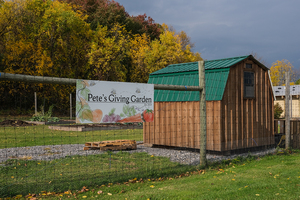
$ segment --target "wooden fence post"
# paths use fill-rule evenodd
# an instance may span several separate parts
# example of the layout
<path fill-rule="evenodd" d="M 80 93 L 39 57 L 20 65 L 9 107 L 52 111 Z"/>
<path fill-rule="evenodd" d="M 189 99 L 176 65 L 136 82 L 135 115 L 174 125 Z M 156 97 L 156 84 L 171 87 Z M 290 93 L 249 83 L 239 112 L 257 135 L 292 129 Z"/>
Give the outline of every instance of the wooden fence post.
<path fill-rule="evenodd" d="M 70 120 L 72 120 L 72 93 L 70 93 Z"/>
<path fill-rule="evenodd" d="M 34 96 L 35 106 L 35 115 L 37 115 L 37 96 L 36 92 L 34 92 Z"/>
<path fill-rule="evenodd" d="M 200 133 L 200 164 L 201 166 L 205 166 L 207 165 L 206 154 L 206 144 L 207 140 L 206 129 L 206 99 L 205 80 L 205 72 L 204 61 L 200 61 L 198 62 L 199 78 L 199 85 L 202 89 L 202 91 L 200 91 Z"/>
<path fill-rule="evenodd" d="M 290 79 L 289 72 L 288 70 L 285 74 L 285 80 L 286 78 L 285 85 L 286 85 L 285 92 L 285 148 L 288 149 L 290 148 L 290 110 L 289 112 L 290 104 L 289 106 L 290 100 Z"/>

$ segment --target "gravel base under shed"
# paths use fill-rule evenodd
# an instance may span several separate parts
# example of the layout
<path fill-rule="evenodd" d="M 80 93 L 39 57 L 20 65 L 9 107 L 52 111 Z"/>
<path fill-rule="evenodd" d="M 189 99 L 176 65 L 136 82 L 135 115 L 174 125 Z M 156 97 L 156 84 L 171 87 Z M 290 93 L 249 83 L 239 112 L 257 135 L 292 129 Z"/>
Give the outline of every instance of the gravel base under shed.
<path fill-rule="evenodd" d="M 9 159 L 16 159 L 39 160 L 45 160 L 47 161 L 67 157 L 65 156 L 83 155 L 81 156 L 89 155 L 102 154 L 106 151 L 92 150 L 83 150 L 84 144 L 69 144 L 67 145 L 52 145 L 40 146 L 22 147 L 12 148 L 0 149 L 0 163 L 2 163 Z M 131 150 L 126 152 L 132 153 L 137 152 L 145 152 L 151 155 L 158 156 L 169 157 L 172 162 L 178 162 L 183 164 L 199 165 L 199 152 L 194 152 L 187 150 L 181 150 L 162 148 L 156 148 L 146 147 L 142 144 L 138 144 L 136 150 Z M 228 159 L 232 159 L 238 156 L 246 156 L 250 153 L 244 153 L 242 154 L 236 154 L 228 156 L 207 154 L 208 161 L 219 161 Z M 251 152 L 251 155 L 256 156 L 262 156 L 271 153 L 275 153 L 275 148 L 264 150 L 253 152 Z M 118 151 L 113 151 L 114 154 Z"/>

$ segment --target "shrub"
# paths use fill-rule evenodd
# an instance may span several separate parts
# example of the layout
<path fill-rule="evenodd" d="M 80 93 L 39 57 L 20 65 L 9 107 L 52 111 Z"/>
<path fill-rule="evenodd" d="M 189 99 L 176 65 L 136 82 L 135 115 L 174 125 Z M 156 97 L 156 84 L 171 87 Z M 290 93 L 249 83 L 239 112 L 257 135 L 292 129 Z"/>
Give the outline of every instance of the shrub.
<path fill-rule="evenodd" d="M 283 109 L 282 108 L 279 104 L 280 103 L 276 103 L 274 106 L 274 119 L 279 119 L 282 113 L 283 113 Z"/>

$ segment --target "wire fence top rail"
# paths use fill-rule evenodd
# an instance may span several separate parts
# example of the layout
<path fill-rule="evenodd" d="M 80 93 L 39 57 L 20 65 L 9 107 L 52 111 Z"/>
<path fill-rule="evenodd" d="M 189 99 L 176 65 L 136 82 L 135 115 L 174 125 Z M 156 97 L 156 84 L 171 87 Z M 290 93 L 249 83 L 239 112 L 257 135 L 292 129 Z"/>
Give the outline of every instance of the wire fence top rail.
<path fill-rule="evenodd" d="M 64 78 L 53 77 L 37 76 L 30 75 L 14 74 L 0 72 L 0 80 L 17 81 L 29 82 L 34 83 L 40 83 L 57 84 L 72 85 L 76 85 L 76 81 L 80 79 Z M 202 91 L 204 87 L 195 86 L 175 85 L 155 84 L 154 85 L 154 89 L 163 90 L 170 90 L 189 91 Z"/>

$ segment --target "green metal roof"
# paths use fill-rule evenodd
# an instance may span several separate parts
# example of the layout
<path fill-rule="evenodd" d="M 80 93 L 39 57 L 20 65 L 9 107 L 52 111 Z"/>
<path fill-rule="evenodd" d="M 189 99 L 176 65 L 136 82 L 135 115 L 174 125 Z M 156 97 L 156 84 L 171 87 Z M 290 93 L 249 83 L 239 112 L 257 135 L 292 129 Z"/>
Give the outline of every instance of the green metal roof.
<path fill-rule="evenodd" d="M 206 93 L 206 100 L 211 101 L 215 100 L 216 101 L 222 100 L 228 77 L 229 73 L 230 67 L 236 64 L 249 57 L 254 58 L 250 55 L 246 56 L 229 58 L 214 60 L 205 61 L 205 71 Z M 167 67 L 152 73 L 151 73 L 149 78 L 148 83 L 157 84 L 181 85 L 192 86 L 199 86 L 198 67 L 198 62 L 187 63 L 175 64 L 167 66 Z M 199 92 L 195 91 L 181 91 L 159 90 L 155 90 L 154 97 L 154 101 L 199 101 Z"/>
<path fill-rule="evenodd" d="M 198 62 L 189 62 L 191 63 L 187 63 L 173 64 L 168 66 L 162 69 L 152 73 L 149 75 L 163 74 L 176 73 L 181 72 L 198 71 Z M 205 61 L 205 70 L 212 69 L 218 69 L 227 68 L 236 64 L 245 59 L 249 57 L 249 54 L 248 56 L 244 56 L 229 58 L 222 59 L 212 60 Z"/>

